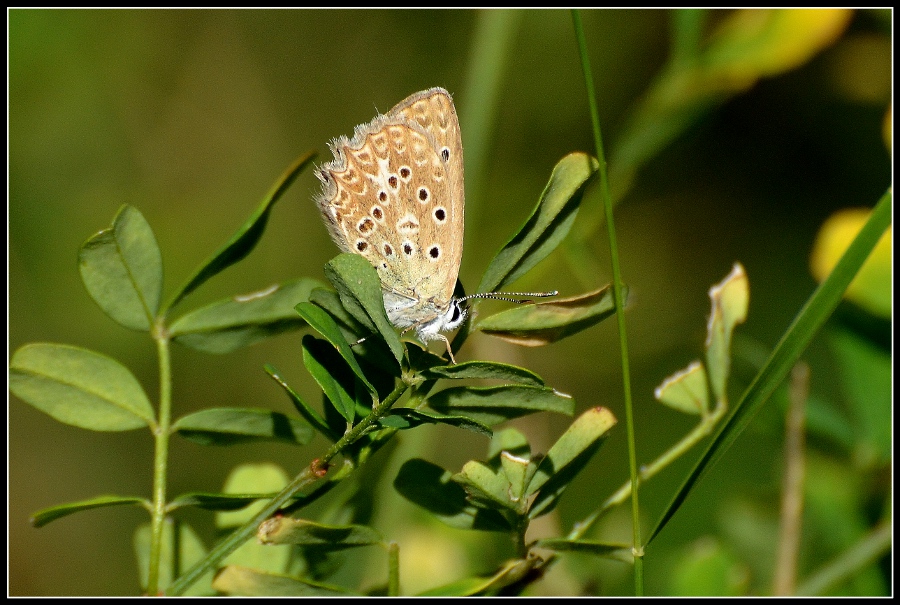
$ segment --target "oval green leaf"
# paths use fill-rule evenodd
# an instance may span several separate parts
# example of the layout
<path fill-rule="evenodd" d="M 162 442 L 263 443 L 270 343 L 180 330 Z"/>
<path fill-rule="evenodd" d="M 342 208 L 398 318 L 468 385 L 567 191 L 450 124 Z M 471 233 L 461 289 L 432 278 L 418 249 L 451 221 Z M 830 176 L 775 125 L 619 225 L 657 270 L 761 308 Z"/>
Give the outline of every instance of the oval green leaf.
<path fill-rule="evenodd" d="M 473 460 L 466 463 L 460 472 L 453 475 L 451 479 L 464 487 L 470 501 L 491 508 L 496 508 L 500 507 L 512 511 L 517 511 L 517 502 L 511 498 L 511 485 L 504 472 L 499 469 L 495 469 L 482 462 Z"/>
<path fill-rule="evenodd" d="M 475 329 L 485 333 L 522 346 L 543 346 L 580 332 L 596 324 L 615 313 L 615 301 L 612 289 L 608 286 L 598 290 L 569 298 L 512 308 L 488 317 L 478 322 Z"/>
<path fill-rule="evenodd" d="M 568 233 L 577 214 L 585 188 L 598 168 L 598 162 L 587 154 L 576 152 L 563 157 L 554 168 L 550 178 L 532 214 L 523 226 L 500 251 L 489 265 L 476 292 L 494 292 L 512 282 L 535 266 L 555 249 Z"/>
<path fill-rule="evenodd" d="M 13 356 L 10 367 L 10 389 L 16 396 L 61 422 L 82 428 L 99 431 L 125 431 L 155 424 L 154 411 L 143 389 L 131 372 L 115 360 L 95 352 L 73 346 L 47 343 L 33 343 L 21 347 Z"/>
<path fill-rule="evenodd" d="M 79 268 L 83 283 L 91 296 L 110 318 L 124 326 L 132 329 L 146 331 L 152 326 L 159 308 L 162 286 L 162 264 L 161 253 L 153 231 L 141 213 L 132 206 L 123 205 L 116 216 L 111 227 L 100 232 L 88 239 L 79 250 Z"/>
<path fill-rule="evenodd" d="M 298 302 L 307 300 L 312 289 L 321 286 L 321 282 L 306 277 L 297 280 L 275 285 L 258 292 L 226 298 L 186 314 L 172 324 L 170 330 L 173 340 L 187 347 L 209 353 L 222 354 L 255 343 L 275 335 L 302 327 L 304 322 L 293 309 Z"/>
<path fill-rule="evenodd" d="M 394 481 L 394 487 L 406 499 L 427 510 L 442 522 L 454 528 L 507 532 L 511 529 L 509 522 L 496 510 L 477 507 L 470 502 L 463 487 L 451 480 L 452 474 L 440 467 L 422 459 L 412 459 L 404 463 Z"/>
<path fill-rule="evenodd" d="M 274 205 L 299 174 L 316 156 L 315 152 L 308 152 L 296 160 L 280 177 L 251 216 L 237 231 L 227 243 L 206 260 L 174 295 L 170 302 L 165 305 L 164 312 L 173 307 L 186 296 L 213 276 L 244 258 L 252 251 L 264 232 L 270 213 Z"/>
<path fill-rule="evenodd" d="M 366 259 L 359 255 L 350 253 L 342 253 L 327 263 L 325 267 L 325 275 L 335 287 L 344 307 L 355 319 L 368 328 L 379 333 L 385 341 L 398 364 L 403 361 L 403 346 L 393 327 L 390 323 L 385 312 L 381 283 L 376 270 Z"/>
<path fill-rule="evenodd" d="M 299 445 L 305 445 L 313 438 L 314 430 L 307 423 L 299 419 L 289 417 L 281 413 L 263 409 L 241 408 L 211 408 L 187 415 L 176 421 L 172 428 L 174 432 L 191 441 L 204 445 L 228 445 L 256 441 L 279 441 Z"/>
<path fill-rule="evenodd" d="M 587 464 L 605 440 L 610 430 L 616 423 L 616 419 L 607 408 L 596 407 L 588 410 L 578 417 L 550 449 L 541 461 L 526 491 L 528 495 L 539 492 L 529 511 L 529 517 L 534 518 L 552 510 L 565 488 Z"/>
<path fill-rule="evenodd" d="M 550 388 L 519 385 L 494 387 L 454 387 L 443 390 L 429 397 L 428 404 L 432 409 L 447 415 L 465 415 L 489 426 L 514 418 L 537 412 L 554 412 L 569 415 L 573 415 L 575 402 L 570 396 Z"/>
<path fill-rule="evenodd" d="M 486 361 L 470 361 L 451 365 L 437 365 L 422 371 L 421 375 L 427 379 L 477 379 L 500 380 L 507 382 L 541 387 L 545 384 L 542 378 L 529 370 L 508 364 Z"/>

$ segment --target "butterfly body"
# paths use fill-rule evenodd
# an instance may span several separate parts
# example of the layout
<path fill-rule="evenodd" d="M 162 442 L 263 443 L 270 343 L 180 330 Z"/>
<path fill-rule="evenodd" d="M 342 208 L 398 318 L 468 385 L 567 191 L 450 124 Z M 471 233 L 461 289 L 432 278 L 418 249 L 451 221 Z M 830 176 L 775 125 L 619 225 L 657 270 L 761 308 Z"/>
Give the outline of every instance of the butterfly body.
<path fill-rule="evenodd" d="M 461 259 L 464 228 L 464 190 L 462 144 L 457 115 L 450 95 L 443 88 L 433 88 L 413 94 L 386 113 L 356 128 L 352 137 L 339 137 L 330 144 L 335 159 L 320 167 L 316 173 L 323 185 L 322 191 L 315 199 L 331 237 L 342 251 L 360 254 L 372 263 L 380 276 L 386 312 L 393 325 L 404 330 L 413 329 L 423 342 L 440 339 L 448 342 L 442 332 L 454 329 L 465 319 L 465 311 L 453 296 Z"/>

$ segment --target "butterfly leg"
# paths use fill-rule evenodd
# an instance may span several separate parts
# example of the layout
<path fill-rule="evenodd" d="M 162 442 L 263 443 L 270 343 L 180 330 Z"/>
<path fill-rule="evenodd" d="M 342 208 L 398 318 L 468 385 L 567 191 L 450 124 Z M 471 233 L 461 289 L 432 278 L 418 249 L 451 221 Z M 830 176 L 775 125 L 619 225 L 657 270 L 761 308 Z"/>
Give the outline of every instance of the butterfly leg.
<path fill-rule="evenodd" d="M 447 349 L 452 365 L 456 365 L 456 361 L 452 351 L 450 341 L 442 334 L 439 333 L 435 335 L 445 342 Z"/>

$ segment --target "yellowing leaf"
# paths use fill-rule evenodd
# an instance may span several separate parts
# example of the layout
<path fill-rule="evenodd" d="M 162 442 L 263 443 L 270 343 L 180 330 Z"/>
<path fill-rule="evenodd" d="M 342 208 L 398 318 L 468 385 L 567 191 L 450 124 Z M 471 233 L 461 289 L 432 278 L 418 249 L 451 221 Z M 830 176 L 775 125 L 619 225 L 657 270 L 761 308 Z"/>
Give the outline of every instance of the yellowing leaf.
<path fill-rule="evenodd" d="M 709 398 L 706 372 L 703 364 L 695 360 L 684 369 L 667 378 L 654 392 L 654 396 L 662 403 L 674 409 L 693 414 L 706 414 L 709 408 Z"/>
<path fill-rule="evenodd" d="M 735 263 L 731 272 L 722 282 L 713 286 L 709 292 L 712 307 L 708 325 L 708 332 L 706 344 L 707 352 L 707 369 L 713 394 L 717 399 L 724 396 L 730 368 L 730 355 L 731 335 L 736 324 L 745 322 L 749 300 L 749 285 L 745 271 L 740 263 Z"/>

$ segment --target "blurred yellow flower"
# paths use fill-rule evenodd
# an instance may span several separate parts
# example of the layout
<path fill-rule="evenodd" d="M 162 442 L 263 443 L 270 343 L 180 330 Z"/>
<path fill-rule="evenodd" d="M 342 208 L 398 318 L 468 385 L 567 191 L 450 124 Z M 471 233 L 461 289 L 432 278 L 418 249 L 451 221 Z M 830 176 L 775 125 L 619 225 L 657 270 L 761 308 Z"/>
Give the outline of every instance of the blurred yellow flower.
<path fill-rule="evenodd" d="M 892 227 L 889 227 L 845 293 L 845 298 L 851 301 L 875 315 L 886 318 L 891 318 L 892 278 Z M 820 282 L 826 278 L 869 217 L 871 210 L 864 208 L 849 208 L 837 212 L 827 219 L 818 233 L 811 256 L 811 273 Z"/>

